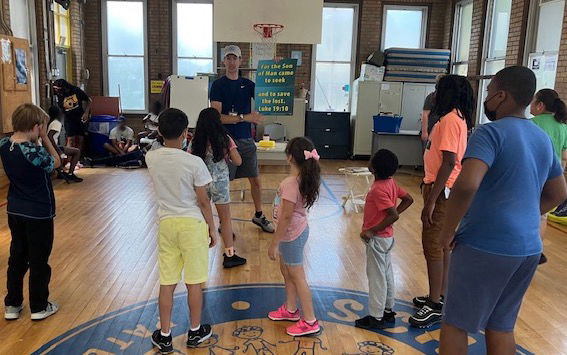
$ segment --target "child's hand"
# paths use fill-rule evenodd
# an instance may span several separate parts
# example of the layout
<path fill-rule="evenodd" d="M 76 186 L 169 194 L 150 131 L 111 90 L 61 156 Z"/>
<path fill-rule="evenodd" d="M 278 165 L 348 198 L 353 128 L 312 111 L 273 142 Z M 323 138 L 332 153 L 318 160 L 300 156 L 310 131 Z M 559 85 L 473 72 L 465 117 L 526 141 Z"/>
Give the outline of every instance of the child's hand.
<path fill-rule="evenodd" d="M 278 246 L 279 243 L 273 241 L 270 245 L 269 249 L 268 250 L 268 255 L 271 260 L 275 262 L 276 258 Z"/>
<path fill-rule="evenodd" d="M 209 228 L 209 237 L 210 239 L 209 244 L 209 248 L 211 248 L 215 246 L 218 238 L 216 229 L 213 229 Z"/>
<path fill-rule="evenodd" d="M 361 240 L 362 238 L 364 242 L 369 242 L 373 235 L 370 231 L 364 231 L 360 233 Z"/>
<path fill-rule="evenodd" d="M 423 225 L 425 228 L 429 228 L 433 223 L 433 214 L 435 207 L 435 203 L 431 204 L 427 202 L 424 206 L 422 213 L 421 218 Z"/>

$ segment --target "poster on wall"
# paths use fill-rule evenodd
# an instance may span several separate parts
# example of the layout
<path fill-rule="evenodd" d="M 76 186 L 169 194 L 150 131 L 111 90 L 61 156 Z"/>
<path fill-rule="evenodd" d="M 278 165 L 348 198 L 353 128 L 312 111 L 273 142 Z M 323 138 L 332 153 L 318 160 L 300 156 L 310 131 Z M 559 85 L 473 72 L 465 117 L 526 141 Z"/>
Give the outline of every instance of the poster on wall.
<path fill-rule="evenodd" d="M 12 62 L 11 41 L 6 39 L 0 39 L 1 53 L 1 62 L 4 64 L 9 64 Z"/>
<path fill-rule="evenodd" d="M 27 74 L 26 57 L 26 51 L 23 49 L 16 48 L 18 49 L 15 49 L 16 65 L 16 83 L 19 84 L 27 84 L 28 82 Z"/>
<path fill-rule="evenodd" d="M 297 59 L 285 59 L 280 61 L 268 60 L 263 60 L 259 62 L 256 77 L 255 99 L 256 111 L 264 115 L 293 115 L 293 111 L 295 87 L 295 79 L 297 64 Z"/>

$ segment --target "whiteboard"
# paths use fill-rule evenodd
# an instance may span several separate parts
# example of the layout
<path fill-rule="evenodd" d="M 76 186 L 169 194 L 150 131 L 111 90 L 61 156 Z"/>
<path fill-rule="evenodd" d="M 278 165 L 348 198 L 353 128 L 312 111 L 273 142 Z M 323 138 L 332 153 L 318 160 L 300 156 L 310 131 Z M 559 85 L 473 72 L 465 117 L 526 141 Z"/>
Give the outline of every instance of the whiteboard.
<path fill-rule="evenodd" d="M 207 76 L 198 76 L 192 77 L 178 76 L 170 76 L 170 107 L 179 109 L 187 115 L 189 120 L 189 128 L 195 128 L 199 113 L 204 109 L 209 107 L 208 92 L 208 86 L 209 80 Z"/>

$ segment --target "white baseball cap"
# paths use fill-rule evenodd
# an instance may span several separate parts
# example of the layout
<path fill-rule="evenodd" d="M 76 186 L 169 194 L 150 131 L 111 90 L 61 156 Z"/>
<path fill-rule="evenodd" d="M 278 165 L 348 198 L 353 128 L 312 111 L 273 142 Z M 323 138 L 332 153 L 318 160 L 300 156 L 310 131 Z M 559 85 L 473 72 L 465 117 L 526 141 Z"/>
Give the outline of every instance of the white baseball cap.
<path fill-rule="evenodd" d="M 224 57 L 225 57 L 231 54 L 237 56 L 235 57 L 241 58 L 242 56 L 241 50 L 238 46 L 234 45 L 229 45 L 224 48 Z"/>

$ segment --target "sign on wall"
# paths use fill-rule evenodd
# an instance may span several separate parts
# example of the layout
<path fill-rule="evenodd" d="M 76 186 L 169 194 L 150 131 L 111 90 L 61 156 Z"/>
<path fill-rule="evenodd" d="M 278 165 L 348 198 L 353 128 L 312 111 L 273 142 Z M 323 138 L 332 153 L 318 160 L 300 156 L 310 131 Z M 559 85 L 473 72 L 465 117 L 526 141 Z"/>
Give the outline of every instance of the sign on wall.
<path fill-rule="evenodd" d="M 297 64 L 297 59 L 285 59 L 280 61 L 270 60 L 263 60 L 259 62 L 256 77 L 255 101 L 256 107 L 256 111 L 264 115 L 292 115 L 293 111 L 295 84 L 295 79 Z"/>

